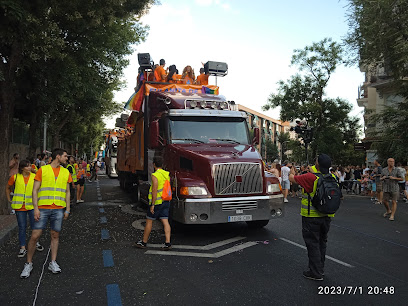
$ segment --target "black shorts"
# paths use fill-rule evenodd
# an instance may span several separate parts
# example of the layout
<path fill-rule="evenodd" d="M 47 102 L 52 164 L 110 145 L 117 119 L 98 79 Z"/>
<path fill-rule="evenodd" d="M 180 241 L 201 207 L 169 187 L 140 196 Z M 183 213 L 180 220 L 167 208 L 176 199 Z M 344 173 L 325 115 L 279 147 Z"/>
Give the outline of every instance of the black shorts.
<path fill-rule="evenodd" d="M 84 186 L 85 182 L 85 179 L 83 178 L 79 179 L 75 184 L 77 185 Z"/>
<path fill-rule="evenodd" d="M 150 211 L 150 207 L 149 207 L 146 218 L 151 220 L 164 219 L 168 219 L 169 215 L 170 201 L 164 201 L 162 204 L 156 205 L 155 206 L 154 214 L 153 215 Z"/>

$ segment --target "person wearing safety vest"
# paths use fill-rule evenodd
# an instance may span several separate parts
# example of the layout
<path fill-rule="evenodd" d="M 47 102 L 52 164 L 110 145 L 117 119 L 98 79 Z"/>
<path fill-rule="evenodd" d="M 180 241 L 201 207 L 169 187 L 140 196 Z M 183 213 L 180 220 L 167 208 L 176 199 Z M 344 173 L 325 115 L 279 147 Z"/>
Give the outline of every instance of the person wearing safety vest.
<path fill-rule="evenodd" d="M 55 274 L 62 272 L 56 260 L 59 242 L 59 234 L 61 230 L 63 220 L 68 218 L 70 211 L 70 189 L 69 184 L 72 183 L 72 178 L 68 170 L 60 165 L 67 163 L 67 152 L 63 149 L 53 149 L 52 156 L 52 161 L 50 165 L 42 166 L 35 175 L 32 196 L 32 202 L 34 209 L 34 223 L 32 227 L 32 234 L 28 246 L 27 261 L 20 276 L 22 278 L 28 278 L 33 268 L 33 264 L 32 260 L 35 252 L 35 246 L 39 239 L 44 229 L 46 229 L 48 221 L 50 221 L 51 235 L 51 261 L 48 266 L 48 269 Z"/>
<path fill-rule="evenodd" d="M 331 163 L 331 158 L 325 154 L 320 154 L 317 159 L 315 166 L 311 167 L 311 172 L 300 175 L 296 175 L 294 170 L 292 167 L 289 180 L 302 186 L 301 214 L 302 218 L 302 234 L 308 251 L 309 265 L 309 270 L 304 272 L 303 273 L 303 277 L 314 280 L 323 280 L 324 274 L 324 267 L 328 233 L 329 232 L 331 219 L 334 215 L 323 214 L 316 210 L 309 200 L 308 194 L 310 194 L 310 198 L 313 198 L 317 189 L 317 182 L 319 178 L 314 173 L 328 174 Z"/>
<path fill-rule="evenodd" d="M 163 223 L 165 235 L 165 243 L 162 249 L 167 250 L 171 249 L 170 237 L 171 235 L 171 228 L 168 219 L 169 215 L 170 201 L 163 201 L 162 198 L 163 189 L 165 182 L 170 180 L 169 172 L 162 169 L 163 159 L 160 157 L 155 157 L 153 160 L 153 165 L 155 172 L 151 174 L 152 184 L 150 188 L 148 197 L 149 201 L 150 208 L 147 214 L 145 227 L 144 232 L 143 239 L 137 242 L 135 246 L 139 248 L 146 248 L 147 244 L 150 234 L 152 228 L 153 220 L 159 219 Z"/>
<path fill-rule="evenodd" d="M 76 192 L 77 186 L 76 188 L 77 182 L 77 171 L 75 165 L 75 159 L 73 156 L 69 156 L 69 163 L 66 167 L 71 175 L 72 179 L 72 183 L 70 185 L 70 193 L 71 197 L 70 200 L 72 205 L 76 204 Z"/>
<path fill-rule="evenodd" d="M 35 174 L 31 172 L 31 164 L 29 160 L 22 160 L 19 162 L 18 173 L 10 177 L 10 178 L 6 187 L 6 195 L 9 203 L 11 203 L 11 207 L 15 212 L 19 230 L 19 239 L 20 249 L 17 256 L 21 258 L 25 256 L 27 252 L 26 245 L 26 237 L 27 215 L 32 229 L 34 222 L 34 208 L 32 202 L 32 196 Z M 39 251 L 43 251 L 44 249 L 38 241 L 35 248 Z M 11 200 L 11 191 L 14 185 L 14 192 Z"/>

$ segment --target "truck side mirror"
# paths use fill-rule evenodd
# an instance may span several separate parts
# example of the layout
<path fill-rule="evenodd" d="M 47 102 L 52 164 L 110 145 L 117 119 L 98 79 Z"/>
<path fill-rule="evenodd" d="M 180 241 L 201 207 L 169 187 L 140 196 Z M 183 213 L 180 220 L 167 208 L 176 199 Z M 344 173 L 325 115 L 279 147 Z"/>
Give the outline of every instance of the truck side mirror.
<path fill-rule="evenodd" d="M 157 121 L 152 121 L 150 124 L 150 130 L 149 134 L 150 138 L 150 148 L 155 149 L 160 147 L 159 136 L 159 122 Z"/>
<path fill-rule="evenodd" d="M 254 137 L 252 141 L 253 145 L 258 145 L 260 142 L 260 131 L 258 127 L 255 127 L 254 130 Z"/>

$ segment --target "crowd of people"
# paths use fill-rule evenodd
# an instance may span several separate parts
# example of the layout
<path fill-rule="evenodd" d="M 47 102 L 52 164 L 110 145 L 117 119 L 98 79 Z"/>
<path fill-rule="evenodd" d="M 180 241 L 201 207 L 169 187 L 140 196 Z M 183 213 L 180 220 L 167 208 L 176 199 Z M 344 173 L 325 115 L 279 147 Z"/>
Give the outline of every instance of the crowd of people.
<path fill-rule="evenodd" d="M 402 166 L 401 162 L 395 166 L 395 160 L 391 158 L 387 160 L 387 167 L 382 167 L 379 160 L 375 160 L 374 164 L 371 168 L 363 165 L 331 166 L 329 170 L 338 180 L 341 189 L 346 193 L 359 195 L 370 196 L 372 201 L 376 204 L 383 204 L 387 208 L 386 215 L 394 221 L 394 214 L 391 209 L 387 209 L 390 198 L 395 203 L 400 199 L 408 204 L 408 166 Z M 265 163 L 267 171 L 279 178 L 281 184 L 284 197 L 284 202 L 288 202 L 288 196 L 295 197 L 299 197 L 299 187 L 297 183 L 289 181 L 289 174 L 292 168 L 296 175 L 304 174 L 313 170 L 311 165 L 298 165 L 286 161 L 281 164 L 277 163 Z M 384 199 L 384 193 L 388 195 Z M 386 177 L 392 177 L 391 180 Z"/>
<path fill-rule="evenodd" d="M 200 68 L 200 73 L 196 78 L 194 70 L 189 64 L 183 70 L 181 75 L 175 65 L 171 65 L 165 69 L 166 64 L 164 59 L 161 59 L 159 64 L 154 65 L 152 72 L 147 74 L 147 80 L 150 81 L 168 83 L 184 84 L 199 85 L 208 85 L 208 81 L 209 75 L 205 73 L 205 68 Z"/>
<path fill-rule="evenodd" d="M 19 251 L 17 256 L 21 258 L 27 256 L 27 261 L 21 274 L 21 278 L 29 277 L 32 267 L 32 258 L 35 251 L 43 251 L 44 247 L 38 241 L 49 220 L 51 228 L 51 261 L 49 265 L 49 270 L 54 273 L 60 273 L 61 269 L 56 262 L 59 235 L 62 225 L 62 220 L 68 218 L 72 206 L 84 202 L 83 197 L 86 181 L 90 183 L 99 179 L 97 175 L 102 163 L 96 159 L 89 163 L 82 158 L 77 159 L 73 156 L 68 156 L 66 151 L 62 149 L 54 149 L 50 156 L 44 153 L 38 154 L 36 159 L 29 157 L 20 161 L 19 153 L 15 153 L 9 163 L 9 179 L 5 189 L 7 198 L 11 206 L 12 213 L 16 215 L 19 231 Z M 32 234 L 27 248 L 26 238 L 27 220 L 28 219 L 32 230 Z"/>

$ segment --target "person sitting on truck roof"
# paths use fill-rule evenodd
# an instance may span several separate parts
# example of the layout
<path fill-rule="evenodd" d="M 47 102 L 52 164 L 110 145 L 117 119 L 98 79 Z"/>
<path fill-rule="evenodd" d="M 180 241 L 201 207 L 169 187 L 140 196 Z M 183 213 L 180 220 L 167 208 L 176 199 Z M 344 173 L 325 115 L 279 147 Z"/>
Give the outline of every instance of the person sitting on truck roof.
<path fill-rule="evenodd" d="M 170 67 L 169 65 L 169 74 L 167 76 L 166 81 L 171 83 L 175 83 L 176 81 L 175 77 L 178 73 L 178 71 L 175 65 L 171 65 Z"/>
<path fill-rule="evenodd" d="M 151 72 L 147 72 L 147 81 L 154 81 L 155 79 L 155 72 L 156 68 L 160 65 L 156 64 L 153 66 L 153 70 Z"/>
<path fill-rule="evenodd" d="M 205 70 L 204 68 L 200 68 L 200 74 L 201 75 L 197 76 L 196 84 L 199 85 L 208 85 L 208 81 L 209 75 L 205 74 Z"/>
<path fill-rule="evenodd" d="M 160 59 L 160 65 L 156 68 L 154 72 L 155 80 L 157 82 L 165 82 L 166 80 L 166 72 L 164 68 L 165 64 L 165 60 L 164 59 Z"/>
<path fill-rule="evenodd" d="M 182 76 L 183 84 L 195 84 L 195 76 L 194 71 L 190 65 L 187 65 L 183 70 Z"/>

